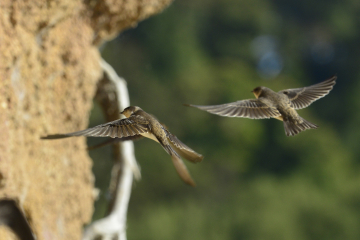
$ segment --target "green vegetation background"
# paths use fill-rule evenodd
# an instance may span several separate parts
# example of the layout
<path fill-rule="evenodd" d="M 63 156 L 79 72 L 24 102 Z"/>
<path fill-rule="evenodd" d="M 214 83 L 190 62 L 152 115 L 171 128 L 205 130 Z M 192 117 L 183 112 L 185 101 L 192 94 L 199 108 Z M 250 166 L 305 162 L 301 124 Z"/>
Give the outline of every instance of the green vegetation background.
<path fill-rule="evenodd" d="M 128 215 L 128 239 L 181 240 L 274 239 L 278 240 L 331 239 L 360 239 L 360 145 L 359 80 L 360 2 L 351 0 L 338 1 L 234 0 L 176 0 L 170 7 L 160 14 L 140 23 L 136 28 L 127 31 L 111 42 L 106 44 L 102 50 L 103 57 L 127 80 L 132 105 L 136 105 L 153 114 L 186 144 L 205 156 L 203 163 L 187 165 L 198 186 L 193 188 L 187 186 L 179 179 L 166 152 L 156 143 L 147 139 L 135 142 L 136 157 L 142 168 L 142 180 L 134 184 Z M 286 137 L 282 122 L 275 120 L 256 120 L 220 117 L 192 108 L 183 107 L 183 103 L 204 105 L 225 103 L 253 97 L 251 90 L 257 86 L 264 85 L 276 90 L 306 86 L 325 80 L 336 73 L 339 78 L 331 94 L 298 112 L 306 119 L 319 125 L 319 129 L 306 131 L 294 137 Z M 100 199 L 96 203 L 95 219 L 101 218 L 106 212 L 107 187 L 110 176 L 111 158 L 110 147 L 91 151 L 96 179 L 96 186 L 102 189 Z M 280 72 L 271 76 L 265 74 L 258 69 L 260 56 L 253 53 L 263 47 L 255 40 L 262 36 L 269 37 L 274 45 L 271 49 L 280 57 Z M 101 112 L 95 103 L 90 126 L 103 123 Z M 89 146 L 103 139 L 89 139 Z"/>

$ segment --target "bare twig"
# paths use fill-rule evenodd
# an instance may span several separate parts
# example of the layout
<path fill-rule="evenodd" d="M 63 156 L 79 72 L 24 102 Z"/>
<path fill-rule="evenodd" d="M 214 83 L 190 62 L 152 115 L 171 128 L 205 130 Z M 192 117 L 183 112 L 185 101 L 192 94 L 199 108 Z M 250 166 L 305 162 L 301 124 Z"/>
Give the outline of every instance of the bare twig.
<path fill-rule="evenodd" d="M 113 191 L 113 198 L 109 210 L 109 216 L 94 222 L 85 229 L 83 240 L 98 239 L 100 236 L 102 240 L 113 239 L 126 240 L 126 225 L 128 204 L 130 197 L 133 178 L 133 173 L 136 179 L 141 179 L 140 170 L 135 158 L 134 151 L 134 146 L 132 141 L 127 141 L 123 142 L 120 142 L 113 147 L 114 153 L 115 161 L 112 173 L 113 175 L 110 187 Z M 130 104 L 126 81 L 118 76 L 112 67 L 102 59 L 100 63 L 104 71 L 104 78 L 99 82 L 97 96 L 102 106 L 108 121 L 114 120 L 119 118 L 119 112 L 130 105 Z"/>

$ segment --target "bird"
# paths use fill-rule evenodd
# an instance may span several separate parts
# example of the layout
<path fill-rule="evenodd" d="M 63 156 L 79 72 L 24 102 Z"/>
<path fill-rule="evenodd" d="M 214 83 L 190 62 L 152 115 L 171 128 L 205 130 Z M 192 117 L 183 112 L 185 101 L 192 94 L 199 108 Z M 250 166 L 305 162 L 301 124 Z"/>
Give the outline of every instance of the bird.
<path fill-rule="evenodd" d="M 334 76 L 324 81 L 307 87 L 282 90 L 277 93 L 269 88 L 263 86 L 257 87 L 251 91 L 257 99 L 252 99 L 240 100 L 235 102 L 218 105 L 208 105 L 204 106 L 200 105 L 184 104 L 185 106 L 189 106 L 204 110 L 210 113 L 222 116 L 231 117 L 241 117 L 253 119 L 257 119 L 274 118 L 283 121 L 286 136 L 294 136 L 303 131 L 309 129 L 315 129 L 319 127 L 298 115 L 297 110 L 307 107 L 315 101 L 327 95 L 333 88 L 336 82 L 337 76 Z"/>
<path fill-rule="evenodd" d="M 121 112 L 126 118 L 121 119 L 110 122 L 80 131 L 62 134 L 49 135 L 41 137 L 41 139 L 58 139 L 76 136 L 97 137 L 104 137 L 119 138 L 119 140 L 133 140 L 144 137 L 151 139 L 159 143 L 170 156 L 177 172 L 181 179 L 187 184 L 195 187 L 196 185 L 181 158 L 182 157 L 194 163 L 202 162 L 203 156 L 199 154 L 183 143 L 174 135 L 167 130 L 153 115 L 149 114 L 137 106 L 129 106 Z"/>

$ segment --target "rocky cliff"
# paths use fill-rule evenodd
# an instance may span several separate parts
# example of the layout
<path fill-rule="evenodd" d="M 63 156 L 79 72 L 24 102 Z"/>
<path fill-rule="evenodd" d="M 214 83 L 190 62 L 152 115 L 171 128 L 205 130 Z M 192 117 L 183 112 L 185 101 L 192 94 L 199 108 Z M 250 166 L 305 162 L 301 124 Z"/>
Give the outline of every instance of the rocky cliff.
<path fill-rule="evenodd" d="M 83 225 L 91 219 L 93 208 L 93 176 L 91 170 L 91 159 L 87 155 L 85 138 L 75 138 L 58 141 L 43 141 L 38 138 L 44 134 L 68 132 L 86 128 L 97 81 L 102 77 L 102 71 L 99 64 L 100 56 L 97 45 L 114 37 L 126 28 L 135 26 L 137 22 L 164 9 L 171 0 L 50 0 L 35 0 L 29 1 L 1 0 L 0 5 L 0 199 L 14 199 L 22 207 L 27 218 L 38 239 L 80 239 Z M 14 239 L 14 236 L 7 228 L 0 227 L 0 239 Z"/>

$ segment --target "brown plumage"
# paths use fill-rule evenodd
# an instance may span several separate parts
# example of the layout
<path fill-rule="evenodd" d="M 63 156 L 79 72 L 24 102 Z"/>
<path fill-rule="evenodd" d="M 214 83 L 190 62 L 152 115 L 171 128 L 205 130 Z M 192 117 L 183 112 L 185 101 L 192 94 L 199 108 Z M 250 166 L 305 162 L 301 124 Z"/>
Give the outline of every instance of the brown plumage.
<path fill-rule="evenodd" d="M 295 110 L 305 108 L 315 101 L 327 95 L 332 89 L 336 82 L 337 77 L 334 76 L 329 79 L 317 84 L 302 88 L 290 89 L 284 90 L 277 92 L 265 87 L 257 87 L 252 91 L 256 98 L 254 99 L 241 100 L 236 102 L 219 105 L 199 106 L 201 105 L 188 105 L 217 115 L 231 117 L 242 117 L 254 119 L 274 118 L 283 121 L 286 135 L 289 136 L 293 136 L 305 130 L 313 128 L 318 128 L 318 126 L 306 120 L 299 116 Z"/>
<path fill-rule="evenodd" d="M 202 161 L 203 156 L 197 153 L 183 143 L 174 135 L 169 132 L 156 118 L 142 110 L 140 107 L 134 106 L 129 106 L 121 114 L 125 115 L 126 118 L 99 125 L 85 130 L 70 133 L 50 135 L 40 138 L 43 139 L 58 139 L 76 136 L 99 137 L 105 137 L 118 138 L 121 140 L 132 140 L 141 137 L 146 137 L 158 142 L 171 157 L 173 163 L 179 175 L 184 182 L 192 186 L 195 186 L 195 184 L 180 156 L 181 156 L 190 161 L 196 163 Z"/>

